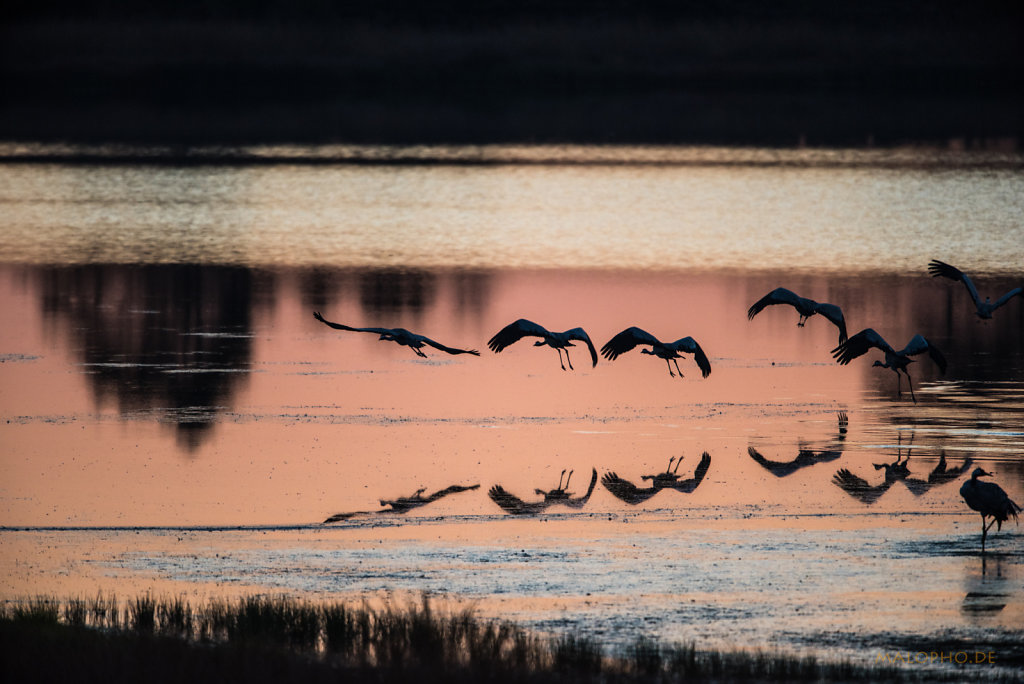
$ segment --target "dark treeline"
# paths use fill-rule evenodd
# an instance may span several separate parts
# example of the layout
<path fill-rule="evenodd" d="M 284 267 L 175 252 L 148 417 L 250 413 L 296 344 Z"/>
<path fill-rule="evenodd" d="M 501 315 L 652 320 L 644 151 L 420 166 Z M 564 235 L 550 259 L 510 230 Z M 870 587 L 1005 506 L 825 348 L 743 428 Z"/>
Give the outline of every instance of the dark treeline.
<path fill-rule="evenodd" d="M 893 22 L 914 25 L 985 23 L 1000 15 L 1005 19 L 1020 18 L 1022 9 L 1001 0 L 977 0 L 968 4 L 958 0 L 907 0 L 897 3 L 886 0 L 860 0 L 856 2 L 823 3 L 816 0 L 778 0 L 768 3 L 758 0 L 715 0 L 708 2 L 681 2 L 677 0 L 497 0 L 442 0 L 428 3 L 415 0 L 223 0 L 154 0 L 143 3 L 127 0 L 8 0 L 0 11 L 0 15 L 12 19 L 137 19 L 142 18 L 220 20 L 317 22 L 325 20 L 352 20 L 400 23 L 437 24 L 484 24 L 496 21 L 539 21 L 562 19 L 636 18 L 748 21 L 779 20 L 808 20 L 823 24 Z"/>
<path fill-rule="evenodd" d="M 499 2 L 385 0 L 371 3 L 294 0 L 175 2 L 15 0 L 0 7 L 0 140 L 167 143 L 328 142 L 406 143 L 561 142 L 884 145 L 913 141 L 996 140 L 1004 147 L 1021 137 L 1024 120 L 1020 7 L 1012 3 L 935 1 L 822 3 L 809 0 L 694 2 L 598 0 Z"/>

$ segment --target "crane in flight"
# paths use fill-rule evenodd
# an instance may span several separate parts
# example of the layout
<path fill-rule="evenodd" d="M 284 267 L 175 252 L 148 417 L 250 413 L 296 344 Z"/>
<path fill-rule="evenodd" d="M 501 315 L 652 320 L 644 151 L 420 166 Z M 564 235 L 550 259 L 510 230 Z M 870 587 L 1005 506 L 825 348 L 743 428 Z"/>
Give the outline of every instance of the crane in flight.
<path fill-rule="evenodd" d="M 770 292 L 752 305 L 747 312 L 748 320 L 751 320 L 767 306 L 781 304 L 787 304 L 794 307 L 799 314 L 798 327 L 804 327 L 808 318 L 816 314 L 822 315 L 834 324 L 839 329 L 839 345 L 847 340 L 846 324 L 842 311 L 839 306 L 827 303 L 820 303 L 810 299 L 801 297 L 787 289 L 780 287 Z"/>
<path fill-rule="evenodd" d="M 380 505 L 385 508 L 375 511 L 358 511 L 334 514 L 320 524 L 327 524 L 351 518 L 358 515 L 381 514 L 402 514 L 440 499 L 451 494 L 479 489 L 479 483 L 467 486 L 461 485 L 453 485 L 437 491 L 427 496 L 422 495 L 426 488 L 421 488 L 411 495 L 390 500 L 380 499 Z"/>
<path fill-rule="evenodd" d="M 704 452 L 695 470 L 693 477 L 681 480 L 677 472 L 683 458 L 679 457 L 674 469 L 672 464 L 676 457 L 671 458 L 666 471 L 652 475 L 643 475 L 640 479 L 650 481 L 650 486 L 645 488 L 638 487 L 631 482 L 620 477 L 613 471 L 605 474 L 601 480 L 606 489 L 617 498 L 631 505 L 639 504 L 649 499 L 663 489 L 672 489 L 685 493 L 692 493 L 702 482 L 710 466 L 711 459 L 708 452 Z"/>
<path fill-rule="evenodd" d="M 379 335 L 379 341 L 393 341 L 400 345 L 410 347 L 415 354 L 426 359 L 427 355 L 421 349 L 426 345 L 452 355 L 463 354 L 479 356 L 478 350 L 468 350 L 448 347 L 422 335 L 411 332 L 403 328 L 358 328 L 328 321 L 317 311 L 312 315 L 319 321 L 332 328 L 347 331 L 371 333 Z"/>
<path fill-rule="evenodd" d="M 869 328 L 859 332 L 831 351 L 838 364 L 846 365 L 872 348 L 876 348 L 884 352 L 885 363 L 877 360 L 871 365 L 891 369 L 898 377 L 897 396 L 901 396 L 900 379 L 901 372 L 907 377 L 913 401 L 917 403 L 907 366 L 914 361 L 911 357 L 927 352 L 929 356 L 939 368 L 941 373 L 945 372 L 947 365 L 946 361 L 940 350 L 919 334 L 915 335 L 903 349 L 897 351 L 890 345 L 873 329 Z"/>
<path fill-rule="evenodd" d="M 489 490 L 488 495 L 495 503 L 509 514 L 518 515 L 527 515 L 539 513 L 553 505 L 563 505 L 573 508 L 582 508 L 588 501 L 595 487 L 598 477 L 596 467 L 592 472 L 592 477 L 586 494 L 580 497 L 572 497 L 572 493 L 567 490 L 573 471 L 568 471 L 568 478 L 564 468 L 561 474 L 558 487 L 550 490 L 535 489 L 535 493 L 543 497 L 542 501 L 526 502 L 506 490 L 500 485 L 495 485 Z M 561 483 L 564 477 L 566 484 Z"/>
<path fill-rule="evenodd" d="M 974 285 L 968 276 L 958 269 L 944 262 L 937 260 L 932 260 L 928 266 L 929 273 L 934 277 L 944 277 L 956 281 L 963 282 L 976 308 L 975 312 L 978 317 L 984 320 L 992 319 L 994 311 L 1005 304 L 1013 297 L 1024 294 L 1024 288 L 1018 287 L 1008 291 L 993 303 L 987 296 L 983 303 Z"/>
<path fill-rule="evenodd" d="M 590 338 L 584 329 L 579 327 L 562 332 L 551 332 L 538 324 L 525 319 L 518 319 L 502 329 L 488 341 L 488 346 L 494 353 L 499 353 L 507 347 L 525 337 L 537 337 L 541 339 L 534 342 L 534 346 L 550 346 L 558 352 L 560 363 L 562 370 L 566 370 L 565 365 L 567 362 L 570 370 L 574 370 L 569 357 L 568 347 L 574 347 L 573 341 L 583 341 L 589 349 L 593 366 L 597 365 L 598 359 L 597 352 Z M 562 360 L 562 350 L 565 352 L 565 364 Z"/>
<path fill-rule="evenodd" d="M 1001 524 L 1011 516 L 1016 523 L 1018 519 L 1017 513 L 1021 511 L 1021 507 L 1011 500 L 1005 491 L 998 485 L 992 482 L 978 481 L 979 477 L 992 475 L 979 467 L 973 471 L 970 479 L 965 482 L 960 489 L 961 496 L 971 509 L 980 512 L 982 519 L 982 552 L 984 553 L 987 534 L 993 523 L 997 525 L 997 530 L 1001 530 Z M 991 521 L 986 524 L 986 517 L 992 517 Z"/>
<path fill-rule="evenodd" d="M 617 334 L 601 348 L 602 355 L 607 359 L 613 361 L 620 355 L 629 351 L 640 345 L 650 346 L 651 349 L 641 349 L 641 353 L 655 356 L 665 360 L 671 377 L 676 377 L 671 368 L 673 363 L 681 379 L 683 374 L 678 365 L 677 359 L 684 358 L 679 352 L 692 353 L 704 379 L 712 372 L 710 362 L 698 343 L 691 337 L 682 338 L 673 342 L 662 342 L 649 333 L 637 327 L 630 327 Z"/>

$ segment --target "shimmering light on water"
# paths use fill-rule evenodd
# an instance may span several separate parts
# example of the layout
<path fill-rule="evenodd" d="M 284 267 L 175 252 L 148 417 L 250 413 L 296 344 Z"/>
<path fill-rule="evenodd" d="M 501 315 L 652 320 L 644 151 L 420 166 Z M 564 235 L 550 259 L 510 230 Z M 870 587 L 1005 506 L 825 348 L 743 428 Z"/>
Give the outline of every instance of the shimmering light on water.
<path fill-rule="evenodd" d="M 938 166 L 945 157 L 929 150 L 893 152 L 675 150 L 663 148 L 509 148 L 447 152 L 442 147 L 430 159 L 546 160 L 550 163 L 473 165 L 463 163 L 416 165 L 127 166 L 0 165 L 0 203 L 4 208 L 0 261 L 36 263 L 225 263 L 251 266 L 294 265 L 461 267 L 723 269 L 794 269 L 806 271 L 911 271 L 935 257 L 957 258 L 960 267 L 1002 273 L 1018 271 L 1024 255 L 1024 176 L 1002 155 L 988 156 L 989 165 Z M 403 152 L 414 159 L 426 152 Z M 272 152 L 287 159 L 287 149 Z"/>

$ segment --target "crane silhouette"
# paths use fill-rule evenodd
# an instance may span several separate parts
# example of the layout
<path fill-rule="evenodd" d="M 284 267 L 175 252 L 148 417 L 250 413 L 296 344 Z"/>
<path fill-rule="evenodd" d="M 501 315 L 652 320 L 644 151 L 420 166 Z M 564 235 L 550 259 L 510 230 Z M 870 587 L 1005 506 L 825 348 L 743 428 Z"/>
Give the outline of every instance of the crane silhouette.
<path fill-rule="evenodd" d="M 875 503 L 892 485 L 908 476 L 909 472 L 906 463 L 909 457 L 901 462 L 901 456 L 895 462 L 884 464 L 872 464 L 876 470 L 884 470 L 884 479 L 879 485 L 869 485 L 866 480 L 854 474 L 848 469 L 844 468 L 837 471 L 833 476 L 832 482 L 855 498 L 868 505 Z"/>
<path fill-rule="evenodd" d="M 420 350 L 426 345 L 452 355 L 463 354 L 479 355 L 478 350 L 467 350 L 448 347 L 422 335 L 411 332 L 403 328 L 358 328 L 328 321 L 318 312 L 314 312 L 314 318 L 335 329 L 347 331 L 370 333 L 379 335 L 379 341 L 393 341 L 400 345 L 410 347 L 414 353 L 423 358 L 428 356 Z"/>
<path fill-rule="evenodd" d="M 777 477 L 786 477 L 805 467 L 820 463 L 833 461 L 841 457 L 843 452 L 842 444 L 845 440 L 848 427 L 848 415 L 844 412 L 839 412 L 837 416 L 838 432 L 835 443 L 828 449 L 817 451 L 798 446 L 798 454 L 793 460 L 784 462 L 771 460 L 766 458 L 752 446 L 748 446 L 748 455 L 761 466 Z"/>
<path fill-rule="evenodd" d="M 459 485 L 453 485 L 424 497 L 422 494 L 427 488 L 419 488 L 412 496 L 401 497 L 391 500 L 380 499 L 380 505 L 390 507 L 375 511 L 357 511 L 345 513 L 337 513 L 324 520 L 322 524 L 327 524 L 351 518 L 358 515 L 377 514 L 401 514 L 433 502 L 451 494 L 479 489 L 479 483 L 467 486 Z"/>
<path fill-rule="evenodd" d="M 1011 500 L 1005 491 L 998 485 L 992 482 L 979 481 L 979 477 L 991 476 L 991 474 L 979 467 L 972 472 L 971 478 L 960 487 L 960 494 L 969 507 L 981 514 L 982 522 L 982 552 L 984 553 L 987 534 L 993 523 L 997 525 L 997 530 L 1001 530 L 1002 522 L 1007 521 L 1010 516 L 1017 522 L 1018 518 L 1017 513 L 1021 511 L 1021 507 Z M 991 521 L 986 524 L 986 517 L 992 517 Z"/>
<path fill-rule="evenodd" d="M 538 324 L 525 319 L 519 319 L 502 329 L 488 341 L 488 346 L 494 353 L 499 353 L 510 345 L 525 337 L 538 337 L 542 339 L 535 342 L 534 346 L 550 346 L 558 352 L 561 368 L 566 371 L 565 365 L 562 361 L 562 351 L 565 350 L 565 362 L 574 370 L 569 357 L 568 347 L 575 346 L 572 341 L 582 341 L 587 345 L 592 359 L 593 366 L 597 365 L 598 358 L 596 350 L 590 338 L 584 329 L 579 327 L 562 332 L 551 332 Z"/>
<path fill-rule="evenodd" d="M 645 488 L 639 488 L 631 482 L 620 477 L 613 471 L 602 476 L 601 481 L 607 490 L 617 498 L 631 505 L 642 503 L 664 489 L 671 489 L 685 493 L 692 493 L 702 482 L 709 468 L 711 460 L 708 453 L 704 451 L 692 477 L 681 481 L 677 471 L 683 459 L 680 455 L 673 470 L 672 464 L 676 457 L 671 457 L 666 471 L 652 475 L 643 475 L 640 479 L 650 481 L 650 486 Z"/>
<path fill-rule="evenodd" d="M 613 361 L 620 355 L 629 351 L 640 345 L 650 346 L 651 350 L 641 348 L 641 353 L 656 356 L 665 360 L 671 377 L 676 377 L 671 368 L 673 363 L 681 379 L 683 374 L 678 365 L 677 359 L 684 358 L 678 352 L 693 354 L 695 360 L 705 379 L 711 372 L 710 362 L 698 343 L 691 337 L 682 338 L 673 342 L 662 342 L 649 333 L 637 327 L 630 327 L 617 334 L 601 348 L 602 355 L 607 359 Z"/>
<path fill-rule="evenodd" d="M 816 314 L 822 315 L 834 324 L 839 329 L 839 345 L 847 340 L 846 324 L 842 311 L 839 306 L 827 303 L 820 303 L 810 299 L 801 297 L 787 289 L 779 287 L 770 292 L 752 305 L 747 312 L 748 320 L 752 320 L 755 316 L 768 306 L 780 304 L 786 304 L 794 307 L 799 314 L 798 327 L 804 327 L 808 318 Z"/>
<path fill-rule="evenodd" d="M 566 470 L 562 470 L 558 487 L 550 490 L 535 489 L 535 493 L 544 497 L 541 501 L 533 502 L 526 502 L 506 490 L 500 485 L 495 485 L 489 490 L 488 495 L 495 503 L 509 514 L 518 515 L 536 514 L 553 505 L 563 505 L 573 508 L 582 508 L 588 501 L 595 487 L 598 477 L 596 467 L 592 472 L 592 477 L 585 495 L 574 498 L 568 488 L 573 471 L 569 470 L 566 478 Z M 564 477 L 566 484 L 561 483 Z"/>
<path fill-rule="evenodd" d="M 1005 304 L 1014 297 L 1024 293 L 1024 288 L 1018 287 L 1008 291 L 993 303 L 987 296 L 983 303 L 974 285 L 968 276 L 958 269 L 944 262 L 937 260 L 932 260 L 928 266 L 929 273 L 934 277 L 944 277 L 956 281 L 963 282 L 976 308 L 975 312 L 978 317 L 984 320 L 992 319 L 994 311 Z"/>
<path fill-rule="evenodd" d="M 947 365 L 946 361 L 940 350 L 919 334 L 915 335 L 902 350 L 897 351 L 890 345 L 873 329 L 869 328 L 861 331 L 830 351 L 839 364 L 846 365 L 872 348 L 876 348 L 884 352 L 885 363 L 876 360 L 872 365 L 891 369 L 898 377 L 897 396 L 901 396 L 900 377 L 901 372 L 907 377 L 913 401 L 917 403 L 907 366 L 915 360 L 910 357 L 927 352 L 929 356 L 939 368 L 941 373 L 945 372 Z"/>
<path fill-rule="evenodd" d="M 885 477 L 882 483 L 874 486 L 868 485 L 867 481 L 852 473 L 847 469 L 841 469 L 833 476 L 833 483 L 840 487 L 849 494 L 867 504 L 872 504 L 894 484 L 900 481 L 915 496 L 921 496 L 932 488 L 955 480 L 965 473 L 972 464 L 972 459 L 967 457 L 960 466 L 954 468 L 948 467 L 945 452 L 941 452 L 938 461 L 925 479 L 911 477 L 908 466 L 914 435 L 911 431 L 908 446 L 904 448 L 902 444 L 902 433 L 898 434 L 899 440 L 896 450 L 897 457 L 894 462 L 885 464 L 873 464 L 876 470 L 885 469 Z"/>

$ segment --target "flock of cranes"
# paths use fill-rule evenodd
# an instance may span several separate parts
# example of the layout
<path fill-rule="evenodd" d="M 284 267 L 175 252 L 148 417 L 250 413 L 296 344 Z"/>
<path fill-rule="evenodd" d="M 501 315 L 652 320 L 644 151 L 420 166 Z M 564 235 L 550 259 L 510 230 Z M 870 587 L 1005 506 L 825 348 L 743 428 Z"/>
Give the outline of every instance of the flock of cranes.
<path fill-rule="evenodd" d="M 872 365 L 892 370 L 897 376 L 897 395 L 901 394 L 901 374 L 906 377 L 913 402 L 917 402 L 908 368 L 918 355 L 927 354 L 943 374 L 948 364 L 940 349 L 918 333 L 899 351 L 872 328 L 866 328 L 849 337 L 842 309 L 836 304 L 816 302 L 779 286 L 751 305 L 746 314 L 750 321 L 770 305 L 790 305 L 799 313 L 798 327 L 803 327 L 811 316 L 820 315 L 838 328 L 838 345 L 829 353 L 843 366 L 876 348 L 884 354 L 884 361 L 876 360 Z M 696 340 L 689 336 L 668 343 L 637 327 L 630 327 L 615 335 L 601 347 L 601 355 L 610 362 L 639 346 L 642 353 L 664 359 L 671 377 L 684 377 L 677 360 L 689 353 L 705 378 L 711 374 L 711 362 Z M 865 503 L 873 503 L 896 482 L 901 481 L 916 495 L 935 485 L 949 482 L 961 476 L 971 464 L 968 458 L 959 468 L 948 468 L 944 453 L 926 481 L 908 477 L 909 471 L 899 455 L 894 463 L 875 464 L 876 470 L 885 470 L 885 480 L 875 487 L 845 468 L 834 474 L 832 482 Z M 536 323 L 521 318 L 500 329 L 486 344 L 494 354 L 525 338 L 536 338 L 534 346 L 548 346 L 556 350 L 562 370 L 574 370 L 568 351 L 579 341 L 587 347 L 593 367 L 598 364 L 598 351 L 582 326 L 555 333 Z M 629 504 L 640 504 L 664 489 L 692 493 L 703 480 L 710 466 L 710 455 L 705 451 L 692 477 L 681 480 L 677 472 L 682 459 L 671 458 L 665 472 L 641 477 L 651 485 L 641 488 L 610 471 L 600 479 L 605 488 L 617 498 Z M 966 504 L 982 516 L 982 552 L 991 526 L 996 523 L 998 529 L 1022 510 L 998 485 L 977 479 L 992 475 L 977 467 L 959 491 Z M 575 498 L 568 489 L 574 471 L 563 470 L 557 488 L 549 490 L 535 489 L 540 501 L 527 502 L 497 484 L 487 492 L 491 500 L 511 515 L 536 514 L 555 504 L 579 509 L 589 501 L 599 477 L 595 468 L 586 493 Z M 420 357 L 427 357 L 423 350 L 426 345 L 447 354 L 480 356 L 478 350 L 450 347 L 402 328 L 353 327 L 327 320 L 317 311 L 313 317 L 335 330 L 370 333 L 409 348 Z M 993 312 L 1024 292 L 1021 287 L 1014 288 L 993 302 L 988 298 L 982 301 L 971 279 L 959 269 L 936 259 L 927 265 L 930 275 L 963 282 L 981 320 L 992 319 Z M 803 467 L 838 458 L 842 450 L 811 451 L 802 449 L 796 460 L 788 463 L 769 461 L 750 446 L 747 454 L 770 472 L 781 478 Z M 389 507 L 375 513 L 403 513 L 453 493 L 476 489 L 480 485 L 454 485 L 424 498 L 422 489 L 410 496 L 380 503 Z M 370 512 L 338 513 L 324 521 L 328 523 Z M 846 436 L 846 416 L 840 415 L 840 440 Z"/>
<path fill-rule="evenodd" d="M 884 354 L 884 361 L 877 360 L 871 365 L 889 369 L 897 375 L 897 396 L 902 394 L 902 376 L 906 377 L 912 400 L 917 402 L 908 368 L 914 357 L 926 353 L 943 374 L 948 364 L 940 349 L 918 333 L 901 349 L 897 350 L 872 328 L 866 328 L 848 337 L 845 317 L 840 306 L 802 297 L 787 289 L 780 287 L 770 292 L 749 307 L 747 317 L 752 320 L 767 307 L 781 304 L 792 306 L 799 314 L 798 326 L 803 327 L 811 316 L 821 315 L 838 328 L 838 345 L 830 352 L 839 365 L 845 365 L 875 348 Z M 698 342 L 691 335 L 671 342 L 664 342 L 639 327 L 630 327 L 613 336 L 601 349 L 601 355 L 610 362 L 637 347 L 644 347 L 640 352 L 665 360 L 670 377 L 684 377 L 677 360 L 691 354 L 704 379 L 711 374 L 711 363 Z M 562 370 L 574 370 L 568 350 L 580 341 L 587 347 L 593 367 L 598 364 L 598 351 L 585 329 L 578 327 L 560 332 L 553 332 L 532 321 L 522 318 L 507 325 L 488 340 L 487 345 L 492 352 L 499 353 L 524 338 L 536 338 L 534 346 L 549 346 L 557 352 Z M 375 334 L 383 341 L 391 341 L 409 348 L 420 357 L 427 357 L 422 348 L 428 346 L 451 355 L 465 354 L 479 356 L 478 350 L 450 347 L 427 337 L 402 328 L 354 327 L 326 320 L 319 312 L 314 312 L 315 318 L 334 329 Z M 982 302 L 972 281 L 967 275 L 945 262 L 934 260 L 927 266 L 931 275 L 963 282 L 975 305 L 977 317 L 991 319 L 994 311 L 1024 291 L 1021 287 L 1014 288 L 992 303 L 988 297 Z"/>

